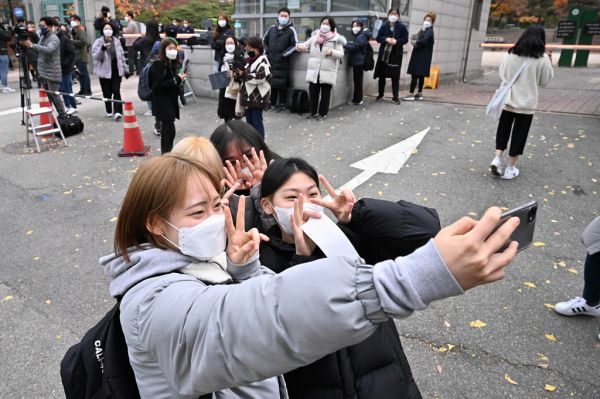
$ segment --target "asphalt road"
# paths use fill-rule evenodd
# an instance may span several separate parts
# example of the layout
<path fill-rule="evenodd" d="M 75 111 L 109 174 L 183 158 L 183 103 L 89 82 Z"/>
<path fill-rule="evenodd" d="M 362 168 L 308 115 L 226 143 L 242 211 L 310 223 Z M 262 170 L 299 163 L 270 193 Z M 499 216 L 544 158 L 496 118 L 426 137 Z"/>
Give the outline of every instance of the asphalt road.
<path fill-rule="evenodd" d="M 496 123 L 484 117 L 482 108 L 423 102 L 396 104 L 368 99 L 362 107 L 345 106 L 332 110 L 326 122 L 308 121 L 298 115 L 266 113 L 267 143 L 282 156 L 304 156 L 338 187 L 360 172 L 349 165 L 431 126 L 422 143 L 398 174 L 378 174 L 356 189 L 357 196 L 411 201 L 438 209 L 443 226 L 466 214 L 478 218 L 489 205 L 509 208 L 534 198 L 540 202 L 535 240 L 539 245 L 522 252 L 507 270 L 505 281 L 475 289 L 462 296 L 434 303 L 430 308 L 397 323 L 414 375 L 425 398 L 600 398 L 598 372 L 600 320 L 589 318 L 565 318 L 544 306 L 582 294 L 584 250 L 579 239 L 581 231 L 600 210 L 600 118 L 536 113 L 518 178 L 509 182 L 490 177 L 487 168 L 493 156 Z M 2 229 L 0 276 L 0 398 L 64 398 L 59 376 L 59 363 L 66 350 L 112 306 L 107 280 L 96 259 L 112 251 L 112 236 L 120 203 L 133 173 L 145 158 L 117 158 L 116 153 L 122 147 L 123 126 L 105 117 L 102 103 L 84 100 L 79 113 L 86 125 L 85 133 L 69 139 L 69 146 L 59 145 L 38 154 L 25 147 L 25 133 L 19 112 L 2 112 L 19 106 L 19 93 L 0 95 L 0 191 L 0 221 Z M 208 136 L 219 123 L 214 101 L 204 100 L 184 107 L 182 120 L 177 123 L 177 139 L 192 134 Z M 158 155 L 159 138 L 152 134 L 152 118 L 144 117 L 145 105 L 138 100 L 134 104 L 146 143 L 152 146 L 153 156 Z M 125 83 L 124 98 L 136 98 L 134 77 Z M 486 327 L 469 327 L 476 319 L 486 323 Z"/>

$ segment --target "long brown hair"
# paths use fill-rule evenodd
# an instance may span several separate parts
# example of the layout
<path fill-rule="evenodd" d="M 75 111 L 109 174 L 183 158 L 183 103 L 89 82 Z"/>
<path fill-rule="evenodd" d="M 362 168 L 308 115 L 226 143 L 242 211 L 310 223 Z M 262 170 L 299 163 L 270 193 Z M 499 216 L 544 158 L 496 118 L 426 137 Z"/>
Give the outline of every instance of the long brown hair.
<path fill-rule="evenodd" d="M 220 191 L 218 177 L 212 174 L 204 164 L 184 155 L 168 154 L 163 156 L 152 158 L 144 163 L 138 170 L 131 182 L 122 204 L 116 227 L 114 241 L 114 249 L 116 254 L 129 261 L 128 248 L 139 246 L 145 243 L 150 243 L 159 248 L 169 248 L 148 230 L 148 224 L 155 222 L 158 218 L 169 219 L 171 213 L 176 206 L 183 202 L 187 189 L 187 183 L 191 175 L 199 173 L 209 179 L 216 191 Z"/>
<path fill-rule="evenodd" d="M 222 13 L 217 17 L 217 25 L 213 34 L 213 36 L 215 39 L 219 37 L 220 36 L 222 31 L 227 29 L 232 30 L 231 23 L 229 18 L 226 14 Z M 222 28 L 220 26 L 218 23 L 218 18 L 224 19 L 226 22 L 226 26 Z"/>

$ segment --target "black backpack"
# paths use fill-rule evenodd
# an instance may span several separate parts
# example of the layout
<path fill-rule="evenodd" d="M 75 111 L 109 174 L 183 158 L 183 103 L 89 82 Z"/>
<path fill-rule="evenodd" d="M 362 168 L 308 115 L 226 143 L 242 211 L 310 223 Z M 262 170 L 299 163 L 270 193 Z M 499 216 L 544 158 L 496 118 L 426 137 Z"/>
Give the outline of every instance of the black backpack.
<path fill-rule="evenodd" d="M 81 133 L 84 129 L 84 124 L 82 120 L 78 116 L 74 115 L 62 114 L 63 115 L 58 115 L 57 120 L 65 137 L 69 137 Z"/>
<path fill-rule="evenodd" d="M 150 79 L 149 77 L 150 69 L 155 61 L 149 61 L 144 67 L 140 73 L 139 78 L 137 90 L 138 96 L 142 101 L 150 101 L 152 98 L 152 88 L 150 84 Z"/>
<path fill-rule="evenodd" d="M 80 342 L 72 346 L 66 353 L 60 364 L 60 374 L 67 399 L 83 399 L 128 398 L 135 399 L 140 397 L 133 371 L 129 362 L 127 347 L 120 322 L 120 302 L 117 302 L 111 310 L 93 327 L 86 333 Z"/>
<path fill-rule="evenodd" d="M 370 43 L 367 42 L 366 47 L 365 60 L 363 66 L 363 70 L 366 71 L 370 71 L 374 69 L 375 65 L 374 56 L 374 52 L 372 47 Z"/>
<path fill-rule="evenodd" d="M 308 112 L 309 108 L 309 100 L 307 91 L 299 89 L 294 89 L 290 97 L 289 109 L 292 113 L 296 113 L 301 114 Z"/>

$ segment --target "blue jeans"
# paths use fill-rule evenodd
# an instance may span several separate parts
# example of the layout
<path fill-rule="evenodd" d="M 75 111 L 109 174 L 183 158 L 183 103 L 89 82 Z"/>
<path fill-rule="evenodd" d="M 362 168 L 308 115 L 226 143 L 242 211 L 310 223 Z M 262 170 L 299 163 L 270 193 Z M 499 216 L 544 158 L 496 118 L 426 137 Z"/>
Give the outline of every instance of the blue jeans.
<path fill-rule="evenodd" d="M 263 122 L 263 109 L 255 108 L 246 108 L 246 122 L 253 126 L 259 133 L 264 140 L 265 132 Z"/>
<path fill-rule="evenodd" d="M 59 90 L 64 93 L 72 93 L 72 76 L 69 72 L 69 74 L 63 75 Z M 67 95 L 63 95 L 64 103 L 67 108 L 77 108 L 75 98 L 71 96 Z"/>
<path fill-rule="evenodd" d="M 9 64 L 9 60 L 8 55 L 0 55 L 0 81 L 3 87 L 7 87 L 8 85 L 7 77 L 8 77 Z"/>
<path fill-rule="evenodd" d="M 80 92 L 83 93 L 91 93 L 91 83 L 87 63 L 82 60 L 76 62 L 76 66 L 79 72 Z"/>

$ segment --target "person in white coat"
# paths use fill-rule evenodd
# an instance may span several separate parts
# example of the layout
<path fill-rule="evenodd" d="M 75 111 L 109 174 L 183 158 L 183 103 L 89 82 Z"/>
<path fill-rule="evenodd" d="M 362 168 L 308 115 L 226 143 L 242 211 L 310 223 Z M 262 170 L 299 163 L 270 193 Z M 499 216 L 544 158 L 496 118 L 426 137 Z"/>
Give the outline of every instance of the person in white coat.
<path fill-rule="evenodd" d="M 103 35 L 96 40 L 92 47 L 93 71 L 99 78 L 104 98 L 108 99 L 121 100 L 120 85 L 121 87 L 122 76 L 129 77 L 129 72 L 125 70 L 126 62 L 124 52 L 119 39 L 114 37 L 114 32 L 111 24 L 106 23 L 103 28 Z M 122 102 L 105 102 L 106 114 L 107 117 L 114 117 L 115 121 L 119 120 L 122 116 Z"/>
<path fill-rule="evenodd" d="M 329 110 L 331 92 L 332 88 L 336 83 L 337 73 L 340 62 L 344 55 L 344 47 L 347 43 L 346 39 L 336 31 L 336 24 L 331 16 L 322 17 L 320 29 L 314 32 L 309 40 L 297 46 L 297 50 L 301 52 L 309 52 L 309 56 L 306 79 L 309 84 L 310 110 L 310 114 L 307 119 L 325 120 Z"/>
<path fill-rule="evenodd" d="M 548 56 L 545 52 L 545 32 L 542 26 L 532 26 L 527 28 L 503 60 L 500 66 L 500 76 L 504 84 L 508 84 L 518 72 L 523 64 L 523 69 L 509 92 L 505 105 L 500 118 L 496 136 L 496 154 L 490 165 L 492 175 L 509 180 L 519 176 L 519 171 L 515 165 L 518 159 L 522 155 L 538 101 L 538 87 L 547 85 L 553 77 L 552 65 Z M 502 159 L 502 154 L 507 147 L 509 139 L 511 140 L 506 169 L 503 170 Z"/>

